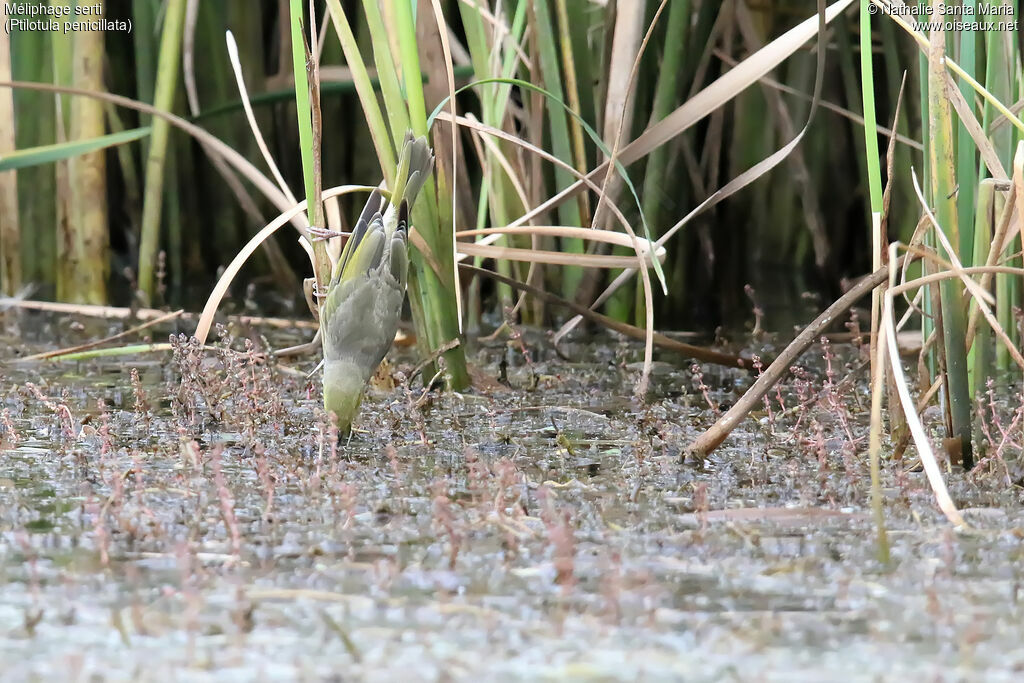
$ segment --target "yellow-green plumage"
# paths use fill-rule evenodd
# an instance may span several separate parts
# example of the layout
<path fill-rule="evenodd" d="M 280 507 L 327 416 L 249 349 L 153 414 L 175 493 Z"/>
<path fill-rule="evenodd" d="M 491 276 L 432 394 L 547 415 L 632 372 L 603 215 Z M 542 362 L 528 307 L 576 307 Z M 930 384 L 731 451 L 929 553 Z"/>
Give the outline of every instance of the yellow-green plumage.
<path fill-rule="evenodd" d="M 366 384 L 392 344 L 397 329 L 405 294 L 408 268 L 408 218 L 410 209 L 433 167 L 434 156 L 425 138 L 413 139 L 411 133 L 407 133 L 398 168 L 395 185 L 390 201 L 384 199 L 378 190 L 372 193 L 334 269 L 326 298 L 321 309 L 321 320 L 324 357 L 324 409 L 335 414 L 340 432 L 347 434 L 358 411 Z"/>

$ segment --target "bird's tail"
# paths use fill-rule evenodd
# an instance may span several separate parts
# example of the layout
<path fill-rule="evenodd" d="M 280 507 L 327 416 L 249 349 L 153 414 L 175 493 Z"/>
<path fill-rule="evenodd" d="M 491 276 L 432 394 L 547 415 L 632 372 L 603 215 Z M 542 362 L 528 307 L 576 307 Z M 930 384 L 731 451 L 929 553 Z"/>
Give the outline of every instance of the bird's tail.
<path fill-rule="evenodd" d="M 411 131 L 407 131 L 399 161 L 395 185 L 392 191 L 391 204 L 396 210 L 400 207 L 403 200 L 408 202 L 410 209 L 414 205 L 419 193 L 431 172 L 434 165 L 434 153 L 425 137 L 414 138 Z"/>
<path fill-rule="evenodd" d="M 350 276 L 375 268 L 383 261 L 390 261 L 392 273 L 404 289 L 408 266 L 407 243 L 411 209 L 434 166 L 434 153 L 425 137 L 414 138 L 412 132 L 407 132 L 399 161 L 395 184 L 388 202 L 377 189 L 372 192 L 360 216 L 335 265 L 328 291 Z"/>

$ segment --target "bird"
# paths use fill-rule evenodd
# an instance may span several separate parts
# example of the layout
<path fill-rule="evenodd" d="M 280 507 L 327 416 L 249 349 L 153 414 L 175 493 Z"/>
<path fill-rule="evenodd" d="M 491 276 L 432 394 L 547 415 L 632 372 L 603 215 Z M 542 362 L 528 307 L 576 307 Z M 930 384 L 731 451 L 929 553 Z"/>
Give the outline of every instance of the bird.
<path fill-rule="evenodd" d="M 334 266 L 320 314 L 324 360 L 323 371 L 323 395 L 325 411 L 335 416 L 339 437 L 350 433 L 352 424 L 359 411 L 366 384 L 392 345 L 397 331 L 406 291 L 409 262 L 408 247 L 409 217 L 418 195 L 434 166 L 434 154 L 425 137 L 415 138 L 407 131 L 399 160 L 396 181 L 388 199 L 378 190 L 373 190 L 351 234 Z"/>

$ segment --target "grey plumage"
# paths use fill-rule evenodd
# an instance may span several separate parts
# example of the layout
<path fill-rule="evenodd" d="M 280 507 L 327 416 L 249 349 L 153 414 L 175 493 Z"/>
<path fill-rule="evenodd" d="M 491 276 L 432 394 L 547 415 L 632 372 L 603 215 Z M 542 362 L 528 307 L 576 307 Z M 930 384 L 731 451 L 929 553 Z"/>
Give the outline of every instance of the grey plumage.
<path fill-rule="evenodd" d="M 396 334 L 406 289 L 408 268 L 408 234 L 410 209 L 433 167 L 433 154 L 425 138 L 414 139 L 407 133 L 392 198 L 386 201 L 378 190 L 372 192 L 335 267 L 326 299 L 321 309 L 324 357 L 324 407 L 337 415 L 339 429 L 347 432 L 358 409 L 365 384 L 390 348 Z"/>
<path fill-rule="evenodd" d="M 396 333 L 405 292 L 407 269 L 396 270 L 395 264 L 407 264 L 406 241 L 397 236 L 387 241 L 381 213 L 375 213 L 359 236 L 359 242 L 341 263 L 336 283 L 330 289 L 324 305 L 324 352 L 326 361 L 349 359 L 368 369 L 363 380 L 368 379 L 389 349 Z M 398 230 L 404 235 L 407 229 L 403 223 Z"/>

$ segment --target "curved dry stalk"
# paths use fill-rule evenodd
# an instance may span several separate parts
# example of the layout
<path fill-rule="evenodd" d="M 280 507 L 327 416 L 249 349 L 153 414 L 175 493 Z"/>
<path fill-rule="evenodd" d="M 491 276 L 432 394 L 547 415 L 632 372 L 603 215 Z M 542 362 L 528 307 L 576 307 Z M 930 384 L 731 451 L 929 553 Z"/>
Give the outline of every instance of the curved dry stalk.
<path fill-rule="evenodd" d="M 908 292 L 917 290 L 926 285 L 957 277 L 972 284 L 966 286 L 973 292 L 975 285 L 980 287 L 981 297 L 975 299 L 979 306 L 974 315 L 983 315 L 997 336 L 1009 350 L 1011 357 L 1021 357 L 1017 364 L 1024 364 L 1024 358 L 1009 339 L 1002 327 L 991 313 L 985 302 L 994 303 L 992 295 L 988 292 L 986 282 L 990 280 L 990 276 L 996 274 L 1024 275 L 1024 269 L 992 265 L 955 268 L 953 264 L 931 250 L 900 243 L 894 243 L 899 248 L 919 259 L 929 260 L 942 270 L 907 281 L 908 267 L 912 260 L 906 260 L 901 270 L 901 284 L 893 286 L 895 293 L 903 295 L 908 307 L 897 327 L 902 328 L 913 313 L 917 313 L 923 316 L 927 315 L 918 304 L 920 292 L 912 299 L 906 296 Z M 968 347 L 973 341 L 975 334 L 973 327 L 968 329 L 965 341 Z M 967 276 L 981 274 L 981 284 L 979 285 Z M 929 220 L 929 215 L 922 215 L 920 226 Z M 934 329 L 928 341 L 935 337 Z"/>
<path fill-rule="evenodd" d="M 504 170 L 523 207 L 530 206 L 529 198 L 509 159 L 491 137 L 483 135 L 480 131 L 473 131 L 474 147 L 477 151 L 479 162 L 482 168 L 486 168 L 486 156 L 480 145 L 484 145 Z M 518 312 L 526 299 L 526 293 L 522 292 L 512 308 L 508 315 L 513 318 Z M 531 261 L 526 278 L 526 282 L 532 282 L 535 272 L 536 264 Z M 531 236 L 531 248 L 540 248 L 536 236 Z M 455 264 L 459 262 L 458 246 L 453 243 L 455 251 Z M 467 113 L 467 118 L 474 121 L 478 121 L 472 113 Z M 452 127 L 457 126 L 454 117 L 451 121 Z"/>
<path fill-rule="evenodd" d="M 530 143 L 504 131 L 479 122 L 467 115 L 467 117 L 457 117 L 456 122 L 461 126 L 497 137 L 519 146 L 563 169 L 575 177 L 589 189 L 595 192 L 600 192 L 600 188 L 589 175 L 582 174 L 571 165 L 548 152 Z M 607 205 L 621 225 L 628 226 L 628 221 L 615 202 Z M 521 217 L 506 227 L 517 229 L 530 226 L 524 226 L 524 222 Z M 450 115 L 445 112 L 440 112 L 436 118 L 447 120 Z M 490 243 L 496 241 L 501 235 L 495 235 L 493 239 L 484 238 L 483 242 Z M 605 232 L 612 232 L 605 230 L 601 230 Z"/>
<path fill-rule="evenodd" d="M 757 79 L 748 80 L 755 74 L 759 77 L 767 73 L 766 64 L 774 65 L 786 57 L 815 34 L 851 3 L 846 0 L 838 0 L 822 14 L 817 13 L 759 50 L 704 89 L 663 120 L 651 127 L 622 151 L 622 163 L 629 163 L 649 153 L 653 142 L 664 143 L 719 107 Z M 791 154 L 807 132 L 813 119 L 821 95 L 824 73 L 824 49 L 818 49 L 814 92 L 806 123 L 800 131 L 789 143 L 734 178 L 713 193 L 663 234 L 655 243 L 659 248 L 695 217 L 743 188 L 775 167 Z M 626 269 L 613 281 L 591 305 L 591 310 L 601 305 L 636 273 L 636 269 Z M 581 321 L 578 315 L 566 322 L 556 333 L 555 338 L 560 339 Z M 579 181 L 533 211 L 538 212 L 556 199 L 569 197 L 566 193 L 579 186 Z M 588 176 L 604 170 L 604 165 L 599 165 Z M 516 225 L 529 216 L 529 212 L 510 225 Z M 669 135 L 669 129 L 674 126 L 679 129 Z"/>
<path fill-rule="evenodd" d="M 951 268 L 949 264 L 931 254 L 924 255 L 946 267 L 946 270 L 921 276 L 894 286 L 897 293 L 901 293 L 916 289 L 943 280 L 957 278 L 974 274 L 1006 274 L 1024 276 L 1024 268 L 1007 266 L 972 266 L 964 267 L 958 272 Z M 905 248 L 904 244 L 896 243 L 900 248 Z"/>
<path fill-rule="evenodd" d="M 662 0 L 642 40 L 632 64 L 626 86 L 623 91 L 621 111 L 616 112 L 616 128 L 607 162 L 607 169 L 598 198 L 598 202 L 592 217 L 591 227 L 596 227 L 603 219 L 602 209 L 610 192 L 610 188 L 619 153 L 624 130 L 632 121 L 630 104 L 640 63 L 655 27 L 666 5 L 668 0 Z M 653 361 L 653 341 L 649 335 L 645 342 L 643 369 L 635 392 L 641 397 L 647 393 Z M 654 325 L 653 290 L 648 269 L 643 267 L 641 274 L 644 295 L 646 328 L 653 331 Z M 626 224 L 625 228 L 633 242 L 634 252 L 639 253 L 639 240 L 630 226 Z M 617 46 L 619 35 L 619 21 L 622 17 L 624 8 L 618 8 L 619 16 L 616 21 L 615 44 Z M 663 291 L 667 295 L 667 284 L 662 273 L 659 269 L 658 274 Z M 615 73 L 613 69 L 609 91 L 614 87 Z M 644 8 L 640 6 L 638 18 L 642 21 Z M 612 62 L 614 68 L 615 56 L 615 46 L 613 46 Z M 609 114 L 606 109 L 606 121 Z"/>
<path fill-rule="evenodd" d="M 928 220 L 926 216 L 922 215 L 919 219 L 911 236 L 910 241 L 906 246 L 906 250 L 911 253 L 915 253 L 922 258 L 930 258 L 933 254 L 932 250 L 918 246 L 923 244 L 925 234 L 927 230 Z M 913 301 L 904 296 L 905 303 L 912 309 L 926 318 L 928 314 Z M 904 265 L 902 269 L 900 279 L 905 281 L 909 274 L 908 270 L 910 261 L 908 260 Z M 935 253 L 934 256 L 939 257 Z"/>
<path fill-rule="evenodd" d="M 741 91 L 756 82 L 795 52 L 818 33 L 819 18 L 816 13 L 766 45 L 703 89 L 658 123 L 651 126 L 637 138 L 622 149 L 620 160 L 622 164 L 628 165 L 642 158 L 658 147 L 680 134 L 732 99 Z M 557 206 L 584 189 L 584 183 L 577 181 L 514 221 L 511 225 L 519 225 Z M 827 25 L 852 4 L 854 0 L 838 0 L 826 9 L 824 20 Z M 586 174 L 592 180 L 607 170 L 605 161 Z"/>
<path fill-rule="evenodd" d="M 485 136 L 478 130 L 470 129 L 471 139 L 481 168 L 487 168 L 487 158 L 482 146 L 486 146 L 495 156 L 498 162 L 505 170 L 524 207 L 530 204 L 524 192 L 520 190 L 518 178 L 514 177 L 511 167 L 511 163 L 500 149 L 490 138 Z M 526 298 L 526 292 L 520 292 L 520 295 L 509 314 L 513 317 L 520 309 Z M 536 265 L 531 264 L 528 270 L 526 282 L 532 281 Z M 458 254 L 457 245 L 452 244 L 456 251 L 454 263 L 458 264 L 464 256 Z M 485 243 L 496 242 L 501 236 L 497 235 L 492 239 L 486 237 L 479 241 Z M 466 119 L 478 123 L 478 119 L 470 112 L 466 112 Z M 538 247 L 536 238 L 531 238 L 531 246 Z M 488 174 L 488 191 L 490 191 L 490 174 Z M 455 124 L 455 117 L 450 120 Z"/>
<path fill-rule="evenodd" d="M 633 241 L 624 233 L 608 230 L 559 225 L 532 225 L 530 226 L 498 227 L 464 230 L 455 232 L 457 237 L 477 235 L 505 234 L 533 234 L 548 236 L 587 239 L 605 242 L 618 246 L 633 247 Z M 638 250 L 638 256 L 645 257 L 651 253 L 650 249 L 645 245 Z M 666 253 L 665 247 L 658 247 L 654 253 L 658 254 L 660 260 Z"/>
<path fill-rule="evenodd" d="M 460 242 L 457 247 L 461 255 L 552 265 L 593 267 L 600 268 L 622 268 L 634 266 L 637 258 L 630 256 L 568 253 L 557 251 L 488 245 L 478 243 Z M 645 269 L 650 262 L 645 260 Z"/>
<path fill-rule="evenodd" d="M 255 119 L 242 72 L 237 45 L 232 32 L 228 30 L 225 35 L 226 44 L 230 62 L 239 92 L 240 98 L 248 123 L 258 147 L 279 188 L 286 199 L 292 204 L 296 204 L 296 199 L 284 180 L 267 146 Z"/>
<path fill-rule="evenodd" d="M 636 57 L 633 61 L 623 97 L 623 114 L 619 115 L 615 133 L 607 162 L 607 167 L 598 197 L 598 202 L 595 208 L 591 224 L 592 228 L 596 227 L 602 214 L 602 209 L 607 198 L 609 187 L 614 176 L 615 163 L 618 161 L 623 134 L 626 122 L 625 110 L 630 96 L 634 89 L 640 64 L 656 25 L 668 1 L 662 0 L 640 44 Z"/>
<path fill-rule="evenodd" d="M 526 141 L 499 130 L 464 117 L 457 117 L 456 121 L 461 125 L 499 137 L 522 147 L 563 168 L 578 179 L 576 183 L 581 183 L 601 194 L 601 188 L 597 187 L 590 176 L 594 173 L 584 175 L 566 162 Z M 642 241 L 636 236 L 629 223 L 613 201 L 606 204 L 622 225 L 630 239 L 630 245 L 637 254 L 633 265 L 629 270 L 634 273 L 641 269 L 646 300 L 649 304 L 646 309 L 647 314 L 646 327 L 653 333 L 654 326 L 653 313 L 653 295 L 649 274 L 646 267 L 638 268 L 636 264 L 644 266 L 639 246 L 641 242 L 648 244 L 647 240 Z M 648 338 L 645 342 L 645 354 L 644 365 L 645 369 L 637 386 L 638 393 L 645 394 L 649 379 L 650 369 L 653 363 L 653 341 Z M 514 222 L 508 227 L 523 227 L 521 218 Z M 498 233 L 492 233 L 495 241 L 502 235 Z M 446 118 L 446 114 L 440 112 L 437 119 Z"/>
<path fill-rule="evenodd" d="M 278 216 L 247 242 L 226 268 L 212 291 L 205 304 L 194 334 L 200 344 L 205 344 L 217 310 L 228 288 L 240 269 L 260 244 L 294 217 L 303 213 L 306 209 L 306 202 L 303 200 Z M 327 198 L 358 191 L 371 191 L 376 188 L 359 185 L 342 185 L 323 191 L 323 198 Z"/>
<path fill-rule="evenodd" d="M 1009 181 L 1009 177 L 999 158 L 995 149 L 974 113 L 971 106 L 966 100 L 953 80 L 950 74 L 947 70 L 943 75 L 946 83 L 946 94 L 958 116 L 960 123 L 968 133 L 978 150 L 981 158 L 993 179 L 1004 183 Z"/>
<path fill-rule="evenodd" d="M 503 235 L 526 234 L 530 235 L 572 238 L 600 242 L 627 248 L 634 248 L 634 244 L 627 234 L 606 230 L 583 228 L 572 226 L 520 226 L 512 228 L 491 228 L 457 231 L 456 238 L 477 235 Z M 635 265 L 638 257 L 646 267 L 651 265 L 651 252 L 644 243 L 636 256 L 624 257 L 620 256 L 614 257 L 631 266 Z M 465 242 L 458 242 L 458 248 L 467 247 L 477 248 L 490 245 L 482 240 L 473 243 Z M 654 250 L 654 256 L 662 263 L 665 259 L 668 253 L 662 246 Z M 482 255 L 468 252 L 463 249 L 463 255 Z M 580 256 L 577 254 L 565 254 L 565 256 Z M 604 255 L 598 258 L 609 258 Z"/>
<path fill-rule="evenodd" d="M 593 191 L 600 193 L 601 189 L 592 181 L 589 175 L 585 175 L 566 162 L 538 147 L 506 132 L 479 122 L 469 113 L 466 117 L 459 117 L 455 120 L 461 125 L 479 133 L 485 133 L 505 140 L 519 146 L 564 169 Z M 502 228 L 494 229 L 489 234 L 494 237 L 485 237 L 477 243 L 488 244 L 495 242 L 505 233 L 531 227 L 524 226 L 518 220 L 509 225 L 509 229 Z M 606 205 L 626 231 L 626 234 L 633 234 L 629 223 L 618 207 L 617 203 L 609 201 Z M 636 249 L 636 242 L 643 243 L 645 252 L 649 241 L 635 239 L 635 234 L 627 244 L 622 245 Z M 608 230 L 593 228 L 590 233 L 620 234 Z M 638 253 L 636 263 L 643 265 L 642 259 Z M 446 118 L 448 114 L 438 113 L 438 119 Z M 653 328 L 653 318 L 649 327 Z M 637 270 L 635 263 L 632 272 Z M 468 254 L 461 257 L 465 258 Z"/>
<path fill-rule="evenodd" d="M 228 164 L 248 180 L 281 211 L 287 211 L 294 203 L 276 188 L 270 180 L 242 155 L 218 138 L 202 128 L 178 116 L 143 102 L 115 94 L 27 81 L 0 81 L 0 87 L 6 87 L 81 96 L 97 99 L 164 119 L 195 138 L 212 159 L 219 159 Z M 270 250 L 271 261 L 282 274 L 287 273 L 286 264 L 276 246 Z M 305 231 L 307 224 L 297 213 L 291 221 L 301 235 Z M 230 188 L 235 187 L 228 175 L 224 175 L 225 180 Z M 244 209 L 247 202 L 240 200 Z M 240 186 L 242 192 L 242 196 L 248 196 Z M 214 167 L 220 168 L 215 160 Z"/>
<path fill-rule="evenodd" d="M 627 122 L 626 111 L 630 96 L 636 87 L 637 74 L 640 70 L 640 63 L 657 23 L 669 0 L 662 0 L 658 6 L 637 51 L 626 86 L 626 91 L 623 96 L 623 113 L 618 116 L 618 120 L 615 126 L 615 133 L 612 137 L 604 178 L 601 182 L 601 189 L 597 195 L 597 205 L 594 209 L 594 213 L 590 226 L 596 228 L 602 217 L 601 211 L 607 201 L 609 193 L 609 186 L 614 175 L 615 164 L 618 160 L 623 140 L 623 135 Z M 652 305 L 648 293 L 647 304 L 648 308 Z"/>
<path fill-rule="evenodd" d="M 904 375 L 896 342 L 893 308 L 894 287 L 891 286 L 883 295 L 883 324 L 886 330 L 885 339 L 888 349 L 889 365 L 907 424 L 915 441 L 921 461 L 940 508 L 950 522 L 959 527 L 967 526 L 950 497 L 938 464 L 919 418 Z M 895 263 L 896 243 L 890 246 L 890 265 L 888 269 L 894 279 L 896 270 L 892 267 Z"/>
<path fill-rule="evenodd" d="M 521 180 L 516 173 L 507 157 L 493 139 L 478 133 L 477 136 L 492 154 L 504 171 L 524 207 L 529 206 L 529 199 Z M 514 305 L 509 315 L 514 317 L 525 299 L 525 294 L 522 294 Z M 531 282 L 533 278 L 537 261 L 530 261 L 530 266 L 527 274 L 526 281 Z M 455 265 L 459 262 L 459 248 L 453 239 L 454 261 Z M 531 234 L 531 249 L 538 249 L 537 237 Z M 484 157 L 481 153 L 480 159 L 482 165 L 484 162 Z M 454 128 L 456 124 L 453 117 L 451 123 Z M 465 251 L 465 255 L 484 255 L 482 254 L 471 254 Z M 475 119 L 472 114 L 467 114 L 469 118 Z M 500 250 L 505 247 L 493 247 Z M 458 272 L 457 265 L 454 269 Z"/>
<path fill-rule="evenodd" d="M 480 140 L 486 146 L 487 150 L 493 154 L 506 174 L 521 202 L 524 207 L 529 206 L 530 202 L 525 188 L 520 178 L 507 157 L 501 150 L 491 137 L 479 135 Z M 467 114 L 467 119 L 476 121 L 475 117 L 471 114 Z M 455 126 L 455 120 L 450 117 L 445 117 Z"/>
<path fill-rule="evenodd" d="M 199 5 L 197 0 L 187 0 L 182 51 L 183 72 L 187 104 L 191 114 L 194 118 L 200 114 L 200 108 L 194 70 L 194 37 Z M 200 142 L 204 152 L 235 198 L 243 212 L 256 224 L 263 223 L 264 219 L 256 203 L 234 171 L 221 156 Z M 283 276 L 282 284 L 298 285 L 295 276 L 288 266 L 286 258 L 274 242 L 267 242 L 268 254 L 273 270 Z"/>
<path fill-rule="evenodd" d="M 742 189 L 783 161 L 801 141 L 809 127 L 810 117 L 808 123 L 801 129 L 800 133 L 787 144 L 733 179 L 712 194 L 668 230 L 654 243 L 656 247 L 661 247 L 695 217 L 707 209 Z M 637 272 L 635 268 L 624 269 L 605 289 L 602 293 L 591 305 L 592 309 L 601 305 Z M 575 317 L 564 324 L 556 334 L 556 338 L 561 338 L 579 323 L 579 317 Z M 517 225 L 515 221 L 509 225 Z"/>

